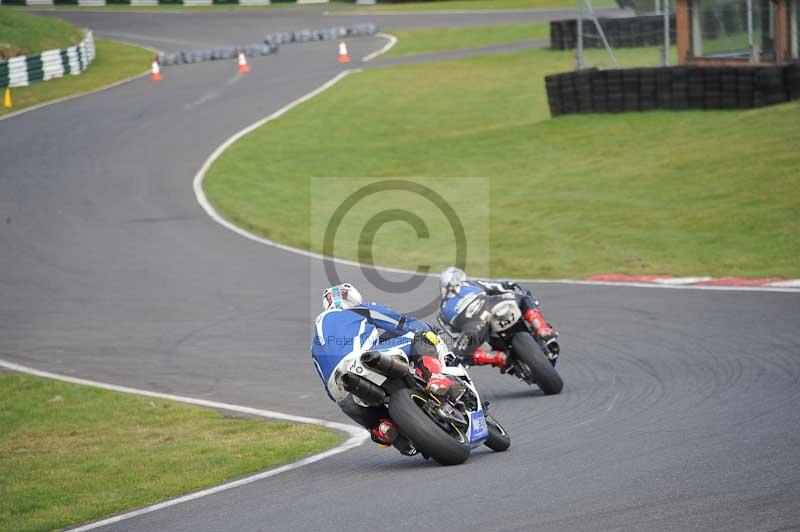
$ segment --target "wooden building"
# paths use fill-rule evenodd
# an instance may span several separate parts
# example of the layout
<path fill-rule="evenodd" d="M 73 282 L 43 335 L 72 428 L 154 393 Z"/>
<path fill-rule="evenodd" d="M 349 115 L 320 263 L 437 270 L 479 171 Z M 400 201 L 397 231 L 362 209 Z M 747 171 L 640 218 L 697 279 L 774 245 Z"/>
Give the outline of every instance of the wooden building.
<path fill-rule="evenodd" d="M 713 65 L 782 64 L 798 60 L 799 36 L 800 0 L 676 0 L 675 12 L 676 38 L 680 64 Z"/>

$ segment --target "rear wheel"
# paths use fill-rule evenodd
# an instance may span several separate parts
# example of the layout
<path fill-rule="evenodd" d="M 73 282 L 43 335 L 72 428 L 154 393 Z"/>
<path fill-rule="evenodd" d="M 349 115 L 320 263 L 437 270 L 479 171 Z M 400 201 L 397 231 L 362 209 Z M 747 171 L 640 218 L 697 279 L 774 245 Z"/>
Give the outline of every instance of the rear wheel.
<path fill-rule="evenodd" d="M 530 334 L 521 333 L 514 335 L 512 341 L 512 347 L 513 353 L 521 364 L 525 365 L 531 372 L 536 383 L 546 395 L 554 395 L 560 393 L 563 387 L 563 381 L 558 373 L 534 339 Z"/>
<path fill-rule="evenodd" d="M 433 419 L 424 409 L 436 407 L 435 400 L 423 392 L 419 392 L 407 388 L 403 388 L 393 393 L 389 400 L 388 409 L 391 418 L 399 428 L 400 432 L 410 440 L 419 452 L 432 458 L 437 462 L 443 465 L 457 465 L 466 461 L 470 453 L 470 443 L 468 437 L 456 427 Z"/>
<path fill-rule="evenodd" d="M 495 452 L 502 452 L 508 449 L 511 443 L 510 438 L 506 432 L 500 424 L 490 416 L 486 415 L 485 417 L 489 435 L 484 444 Z"/>

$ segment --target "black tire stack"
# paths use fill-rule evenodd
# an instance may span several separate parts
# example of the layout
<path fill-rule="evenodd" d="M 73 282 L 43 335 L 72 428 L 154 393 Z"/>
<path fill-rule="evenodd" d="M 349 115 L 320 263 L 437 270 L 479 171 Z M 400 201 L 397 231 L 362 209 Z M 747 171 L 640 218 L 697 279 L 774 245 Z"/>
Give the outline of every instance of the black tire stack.
<path fill-rule="evenodd" d="M 787 88 L 784 81 L 784 68 L 775 66 L 762 68 L 757 71 L 755 77 L 754 100 L 754 105 L 757 107 L 782 103 L 787 101 Z"/>
<path fill-rule="evenodd" d="M 787 97 L 791 100 L 800 99 L 800 62 L 787 66 L 784 72 L 784 79 L 787 90 Z"/>
<path fill-rule="evenodd" d="M 736 88 L 737 86 L 737 107 L 745 109 L 754 107 L 754 86 L 755 68 L 751 67 L 740 67 L 735 69 L 737 77 Z"/>
<path fill-rule="evenodd" d="M 800 98 L 800 63 L 784 66 L 707 67 L 689 66 L 604 70 L 590 69 L 547 76 L 545 81 L 552 117 L 564 114 L 643 111 L 657 109 L 743 109 L 777 104 Z"/>

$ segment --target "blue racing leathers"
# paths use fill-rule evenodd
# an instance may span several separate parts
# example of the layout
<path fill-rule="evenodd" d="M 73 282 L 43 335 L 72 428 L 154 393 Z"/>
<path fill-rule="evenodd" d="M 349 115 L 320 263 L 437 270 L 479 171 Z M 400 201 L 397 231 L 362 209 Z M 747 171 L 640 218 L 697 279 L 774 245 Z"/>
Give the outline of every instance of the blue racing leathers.
<path fill-rule="evenodd" d="M 380 351 L 399 347 L 411 362 L 411 346 L 416 332 L 431 331 L 431 326 L 424 322 L 398 312 L 388 307 L 375 303 L 366 302 L 359 306 L 351 309 L 333 309 L 322 312 L 315 320 L 315 328 L 311 351 L 313 361 L 329 397 L 335 401 L 341 401 L 348 394 L 336 385 L 335 378 L 336 369 L 345 357 L 355 352 Z"/>
<path fill-rule="evenodd" d="M 538 303 L 531 292 L 514 282 L 506 281 L 494 281 L 470 280 L 462 283 L 457 291 L 451 291 L 441 300 L 439 314 L 442 321 L 453 331 L 459 334 L 454 343 L 453 351 L 468 363 L 472 352 L 484 343 L 491 333 L 487 313 L 484 312 L 486 302 L 495 296 L 514 295 L 523 313 L 529 309 L 536 309 Z"/>

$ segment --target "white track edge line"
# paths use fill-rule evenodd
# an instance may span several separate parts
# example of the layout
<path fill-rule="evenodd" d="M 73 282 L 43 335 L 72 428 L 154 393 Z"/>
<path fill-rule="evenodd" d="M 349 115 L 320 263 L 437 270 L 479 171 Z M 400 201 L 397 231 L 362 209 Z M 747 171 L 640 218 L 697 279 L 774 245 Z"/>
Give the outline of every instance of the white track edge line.
<path fill-rule="evenodd" d="M 127 387 L 48 372 L 0 359 L 0 366 L 13 371 L 64 382 L 98 388 L 123 393 L 163 399 L 204 407 L 244 413 L 265 418 L 317 425 L 343 432 L 349 436 L 346 441 L 331 449 L 300 460 L 229 482 L 108 518 L 74 528 L 68 528 L 72 532 L 83 532 L 104 526 L 227 490 L 238 487 L 310 464 L 359 446 L 367 440 L 368 436 L 362 428 L 352 425 L 237 405 Z"/>
<path fill-rule="evenodd" d="M 233 232 L 252 241 L 292 253 L 319 260 L 329 260 L 345 266 L 362 267 L 363 265 L 356 261 L 332 257 L 326 257 L 320 254 L 279 243 L 252 233 L 228 221 L 210 204 L 203 190 L 203 182 L 208 169 L 222 154 L 225 150 L 238 140 L 259 127 L 281 116 L 298 105 L 305 102 L 331 87 L 347 75 L 361 71 L 359 68 L 354 70 L 345 70 L 313 91 L 297 99 L 266 117 L 235 133 L 214 150 L 204 163 L 193 179 L 193 188 L 197 202 L 214 221 Z M 705 286 L 658 283 L 552 279 L 513 279 L 523 283 L 581 285 L 619 287 L 631 287 L 728 291 L 751 291 L 800 293 L 798 288 L 770 286 Z M 372 269 L 393 273 L 420 275 L 410 270 L 379 266 L 371 266 Z M 427 273 L 426 277 L 438 277 L 436 273 Z"/>
<path fill-rule="evenodd" d="M 113 83 L 87 92 L 83 92 L 66 96 L 51 100 L 15 111 L 6 115 L 0 116 L 0 121 L 15 117 L 28 112 L 34 111 L 38 109 L 59 103 L 111 89 L 146 76 L 151 72 L 146 71 L 142 73 Z"/>
<path fill-rule="evenodd" d="M 359 11 L 347 12 L 346 10 L 328 11 L 323 12 L 323 16 L 410 16 L 437 15 L 474 15 L 476 16 L 490 14 L 553 14 L 566 16 L 566 11 L 576 11 L 569 9 L 552 9 L 523 8 L 519 9 L 455 10 L 428 10 L 406 11 L 383 11 L 379 10 L 371 11 Z M 617 8 L 596 8 L 595 11 L 613 9 Z"/>
<path fill-rule="evenodd" d="M 398 39 L 393 35 L 386 33 L 380 32 L 375 34 L 376 36 L 390 40 L 384 47 L 377 51 L 373 52 L 362 58 L 362 62 L 368 62 L 377 57 L 387 52 L 397 43 Z"/>

